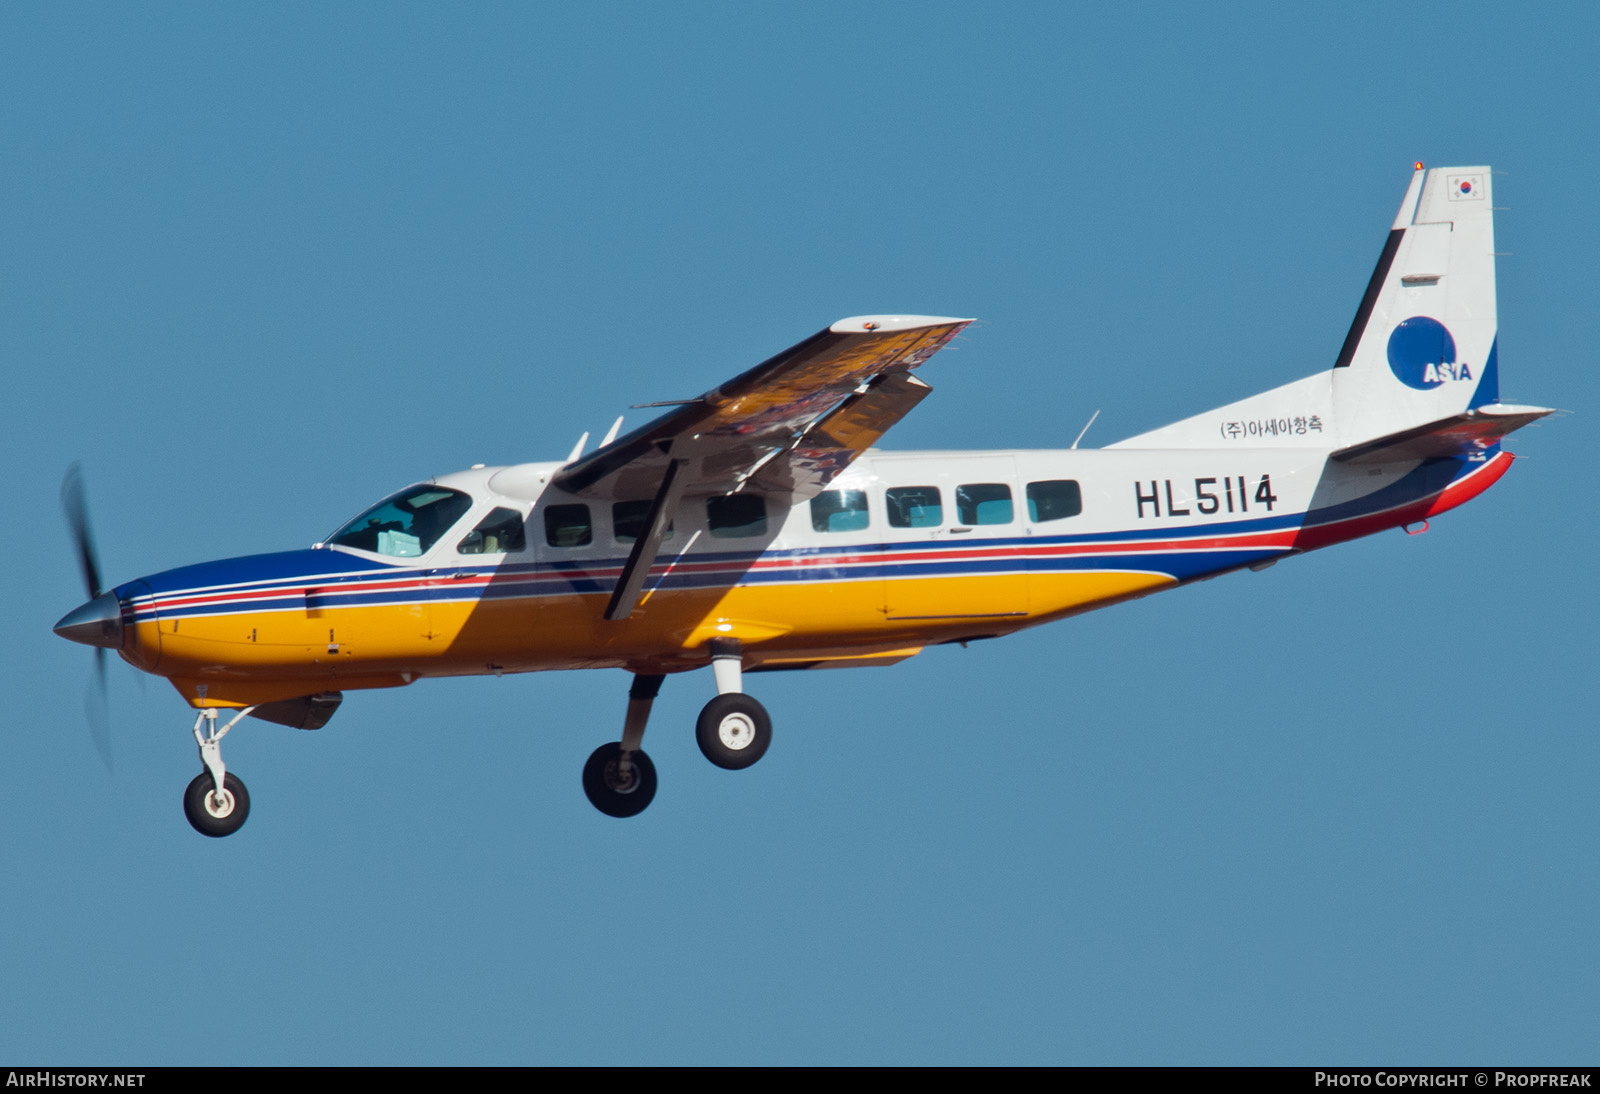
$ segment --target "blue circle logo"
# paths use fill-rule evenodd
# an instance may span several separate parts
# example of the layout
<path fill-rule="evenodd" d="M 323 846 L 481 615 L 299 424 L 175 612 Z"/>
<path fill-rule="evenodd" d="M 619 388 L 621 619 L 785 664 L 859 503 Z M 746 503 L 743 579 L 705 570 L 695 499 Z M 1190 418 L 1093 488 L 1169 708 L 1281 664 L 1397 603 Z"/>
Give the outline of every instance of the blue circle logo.
<path fill-rule="evenodd" d="M 1456 359 L 1456 346 L 1450 332 L 1438 321 L 1428 317 L 1412 317 L 1401 322 L 1391 333 L 1387 347 L 1388 364 L 1396 378 L 1413 389 L 1428 390 L 1438 387 L 1447 379 L 1457 378 L 1457 370 L 1453 367 Z"/>

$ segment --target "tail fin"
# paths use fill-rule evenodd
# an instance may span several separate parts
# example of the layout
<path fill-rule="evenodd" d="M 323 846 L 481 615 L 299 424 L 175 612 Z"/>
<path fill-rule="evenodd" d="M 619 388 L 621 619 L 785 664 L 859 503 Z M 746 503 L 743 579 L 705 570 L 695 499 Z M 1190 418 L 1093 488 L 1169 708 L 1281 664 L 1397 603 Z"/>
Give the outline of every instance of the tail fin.
<path fill-rule="evenodd" d="M 1490 171 L 1488 167 L 1417 169 L 1333 370 L 1332 401 L 1341 442 L 1351 445 L 1433 422 L 1498 401 L 1496 296 Z"/>
<path fill-rule="evenodd" d="M 1482 167 L 1422 169 L 1417 168 L 1333 369 L 1121 442 L 1113 448 L 1226 447 L 1260 445 L 1348 448 L 1498 403 L 1496 302 L 1490 168 Z"/>

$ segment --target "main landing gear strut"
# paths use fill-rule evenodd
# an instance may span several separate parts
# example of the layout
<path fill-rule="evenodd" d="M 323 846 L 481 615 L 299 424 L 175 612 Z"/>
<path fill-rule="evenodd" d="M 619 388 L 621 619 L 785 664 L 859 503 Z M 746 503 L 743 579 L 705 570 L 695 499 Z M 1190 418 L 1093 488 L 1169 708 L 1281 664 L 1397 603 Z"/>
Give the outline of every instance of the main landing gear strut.
<path fill-rule="evenodd" d="M 658 784 L 654 765 L 640 746 L 649 714 L 664 677 L 657 674 L 636 674 L 629 693 L 629 702 L 621 742 L 604 744 L 590 756 L 583 770 L 583 787 L 591 803 L 601 812 L 614 817 L 632 817 L 642 812 L 652 801 Z M 718 693 L 702 710 L 697 723 L 696 738 L 702 753 L 716 766 L 731 770 L 749 767 L 763 756 L 771 742 L 771 720 L 761 703 L 742 693 L 742 656 L 738 639 L 713 639 L 711 645 L 712 668 Z"/>
<path fill-rule="evenodd" d="M 189 823 L 201 834 L 212 837 L 223 837 L 236 832 L 249 816 L 250 800 L 245 785 L 235 774 L 226 771 L 220 753 L 220 740 L 255 708 L 247 707 L 240 711 L 218 731 L 217 724 L 217 709 L 204 708 L 197 717 L 193 730 L 204 769 L 189 785 L 184 796 L 184 810 Z M 206 725 L 206 732 L 202 735 L 201 726 Z"/>

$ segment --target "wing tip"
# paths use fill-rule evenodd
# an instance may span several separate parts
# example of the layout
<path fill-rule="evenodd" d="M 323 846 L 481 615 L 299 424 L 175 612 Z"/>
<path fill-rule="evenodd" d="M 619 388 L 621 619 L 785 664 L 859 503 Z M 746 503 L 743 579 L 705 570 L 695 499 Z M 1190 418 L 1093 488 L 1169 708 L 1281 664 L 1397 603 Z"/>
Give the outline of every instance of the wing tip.
<path fill-rule="evenodd" d="M 843 334 L 854 333 L 888 333 L 944 326 L 964 326 L 971 323 L 973 319 L 915 315 L 864 315 L 844 318 L 834 323 L 828 328 L 831 333 Z"/>

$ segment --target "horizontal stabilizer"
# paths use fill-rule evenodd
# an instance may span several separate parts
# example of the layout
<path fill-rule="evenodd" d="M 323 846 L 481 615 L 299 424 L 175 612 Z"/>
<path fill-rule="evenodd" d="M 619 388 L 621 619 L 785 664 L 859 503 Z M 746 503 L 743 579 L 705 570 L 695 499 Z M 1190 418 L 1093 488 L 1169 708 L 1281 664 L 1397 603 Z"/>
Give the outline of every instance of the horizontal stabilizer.
<path fill-rule="evenodd" d="M 1506 435 L 1552 412 L 1549 408 L 1491 403 L 1420 426 L 1404 430 L 1335 451 L 1331 454 L 1334 460 L 1362 463 L 1389 462 L 1459 457 L 1491 447 Z"/>

